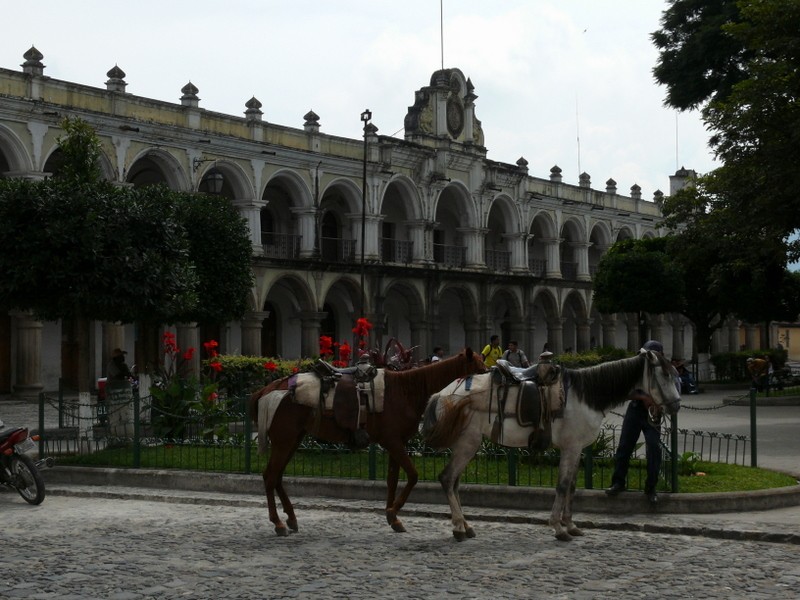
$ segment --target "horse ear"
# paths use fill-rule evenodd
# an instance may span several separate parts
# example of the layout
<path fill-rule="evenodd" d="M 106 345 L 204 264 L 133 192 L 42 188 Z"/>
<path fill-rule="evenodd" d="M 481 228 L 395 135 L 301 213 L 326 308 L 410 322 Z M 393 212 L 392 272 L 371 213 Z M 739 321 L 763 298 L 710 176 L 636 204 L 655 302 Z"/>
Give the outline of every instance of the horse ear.
<path fill-rule="evenodd" d="M 471 347 L 466 347 L 465 350 L 465 354 L 467 358 L 467 359 L 472 360 L 473 358 L 474 353 Z"/>

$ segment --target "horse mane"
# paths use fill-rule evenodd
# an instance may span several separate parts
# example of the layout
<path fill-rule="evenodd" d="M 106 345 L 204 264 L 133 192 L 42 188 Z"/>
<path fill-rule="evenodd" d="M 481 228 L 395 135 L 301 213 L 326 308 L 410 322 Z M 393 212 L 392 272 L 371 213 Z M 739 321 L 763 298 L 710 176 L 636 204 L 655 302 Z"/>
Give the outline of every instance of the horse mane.
<path fill-rule="evenodd" d="M 613 361 L 589 367 L 578 369 L 565 368 L 563 374 L 564 385 L 568 389 L 567 393 L 568 399 L 577 395 L 578 399 L 594 410 L 604 411 L 623 403 L 643 372 L 644 364 L 648 357 L 643 353 L 633 357 Z"/>
<path fill-rule="evenodd" d="M 414 404 L 420 413 L 431 395 L 442 388 L 441 380 L 453 381 L 464 376 L 466 363 L 470 360 L 471 352 L 463 351 L 458 354 L 424 366 L 403 371 L 384 370 L 385 390 L 384 403 L 395 401 L 406 404 Z"/>

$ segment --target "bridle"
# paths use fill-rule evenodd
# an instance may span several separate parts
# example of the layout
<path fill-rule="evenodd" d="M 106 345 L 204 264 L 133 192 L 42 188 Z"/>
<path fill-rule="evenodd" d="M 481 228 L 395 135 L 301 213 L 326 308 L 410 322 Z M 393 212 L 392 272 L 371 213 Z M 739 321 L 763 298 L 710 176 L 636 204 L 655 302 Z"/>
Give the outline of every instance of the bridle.
<path fill-rule="evenodd" d="M 654 389 L 658 390 L 658 397 L 662 399 L 662 403 L 658 403 L 654 401 L 647 403 L 648 420 L 652 426 L 660 426 L 663 419 L 663 410 L 664 406 L 671 406 L 676 401 L 665 402 L 666 395 L 664 393 L 664 389 L 660 380 L 651 374 L 656 368 L 667 369 L 663 361 L 662 357 L 659 357 L 659 365 L 652 365 L 647 357 L 645 358 L 645 368 L 643 378 L 643 385 L 648 394 L 652 398 L 656 397 L 650 391 Z M 677 377 L 677 371 L 669 364 L 669 366 Z M 678 398 L 677 402 L 681 401 Z"/>

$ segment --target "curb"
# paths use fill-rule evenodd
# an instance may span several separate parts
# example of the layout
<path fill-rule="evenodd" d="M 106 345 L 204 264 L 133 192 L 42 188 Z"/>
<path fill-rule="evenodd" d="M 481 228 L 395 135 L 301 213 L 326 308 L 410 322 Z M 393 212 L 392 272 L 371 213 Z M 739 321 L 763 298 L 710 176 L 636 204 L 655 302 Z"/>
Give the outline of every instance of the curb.
<path fill-rule="evenodd" d="M 625 492 L 613 498 L 608 497 L 603 490 L 576 489 L 573 506 L 575 514 L 583 512 L 622 515 L 657 513 L 686 515 L 760 511 L 800 506 L 800 485 L 782 488 L 732 493 L 660 493 L 657 509 L 650 508 L 643 494 L 638 492 Z M 242 495 L 253 495 L 263 500 L 264 488 L 260 474 L 199 473 L 191 471 L 78 467 L 56 467 L 42 472 L 47 484 L 95 486 L 122 486 L 139 488 Z M 495 509 L 551 511 L 555 493 L 553 489 L 466 484 L 460 486 L 459 491 L 464 506 Z M 384 502 L 386 497 L 385 481 L 310 478 L 284 478 L 287 490 L 293 497 L 317 497 Z M 440 486 L 432 482 L 419 482 L 413 489 L 411 503 L 440 505 L 449 510 Z"/>

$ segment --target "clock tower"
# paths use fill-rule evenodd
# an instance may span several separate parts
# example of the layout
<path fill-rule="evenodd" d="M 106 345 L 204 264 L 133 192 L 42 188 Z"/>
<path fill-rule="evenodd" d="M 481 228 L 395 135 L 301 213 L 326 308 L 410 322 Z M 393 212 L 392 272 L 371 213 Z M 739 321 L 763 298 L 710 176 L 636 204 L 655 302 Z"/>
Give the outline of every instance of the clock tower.
<path fill-rule="evenodd" d="M 425 145 L 429 145 L 438 140 L 446 139 L 466 145 L 472 146 L 485 153 L 483 132 L 480 121 L 475 117 L 474 102 L 477 97 L 474 93 L 474 88 L 471 82 L 458 68 L 438 70 L 431 75 L 430 85 L 419 89 L 415 94 L 415 103 L 409 109 L 404 122 L 406 140 Z"/>

